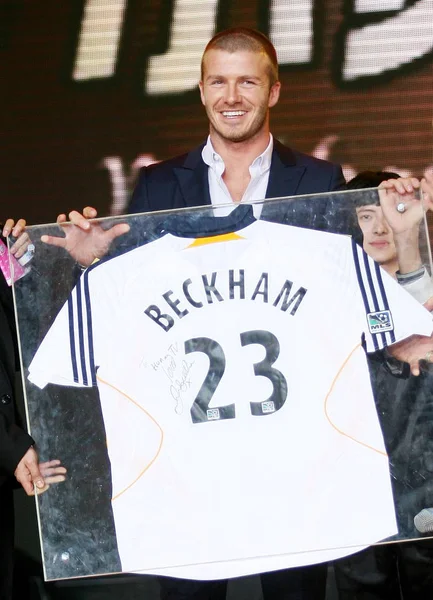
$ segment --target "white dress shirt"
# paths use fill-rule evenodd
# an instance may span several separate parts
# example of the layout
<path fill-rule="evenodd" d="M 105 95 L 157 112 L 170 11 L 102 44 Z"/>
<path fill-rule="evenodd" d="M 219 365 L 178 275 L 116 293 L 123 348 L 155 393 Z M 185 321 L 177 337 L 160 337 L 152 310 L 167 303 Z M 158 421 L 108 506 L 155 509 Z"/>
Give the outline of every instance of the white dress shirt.
<path fill-rule="evenodd" d="M 222 177 L 225 170 L 225 165 L 223 159 L 214 149 L 209 135 L 207 142 L 202 151 L 202 155 L 203 161 L 209 166 L 208 175 L 211 204 L 215 207 L 214 212 L 215 216 L 227 216 L 238 204 L 238 202 L 234 202 L 226 185 Z M 254 159 L 249 168 L 251 178 L 240 202 L 243 203 L 249 203 L 255 200 L 261 200 L 265 198 L 266 191 L 268 184 L 273 148 L 273 137 L 270 133 L 270 140 L 268 145 L 264 152 Z M 253 206 L 254 216 L 260 218 L 262 207 L 260 203 Z"/>

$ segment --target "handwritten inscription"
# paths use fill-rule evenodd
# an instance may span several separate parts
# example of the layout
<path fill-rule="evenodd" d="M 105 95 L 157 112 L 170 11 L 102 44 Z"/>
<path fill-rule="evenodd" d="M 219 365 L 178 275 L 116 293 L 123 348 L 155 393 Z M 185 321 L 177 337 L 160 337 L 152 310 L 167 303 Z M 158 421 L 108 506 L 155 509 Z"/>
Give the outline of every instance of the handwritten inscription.
<path fill-rule="evenodd" d="M 185 361 L 187 360 L 182 360 L 181 367 L 181 373 L 179 378 L 175 378 L 171 379 L 172 382 L 170 388 L 170 392 L 175 402 L 175 410 L 176 414 L 182 414 L 183 410 L 183 394 L 191 387 L 190 372 L 191 368 L 194 363 Z"/>
<path fill-rule="evenodd" d="M 179 352 L 177 343 L 172 343 L 168 348 L 166 354 L 154 361 L 151 365 L 154 371 L 162 370 L 167 371 L 171 371 L 173 367 L 169 365 L 176 362 L 175 359 Z"/>
<path fill-rule="evenodd" d="M 174 409 L 177 415 L 183 414 L 183 402 L 185 393 L 190 389 L 191 383 L 190 374 L 194 361 L 187 361 L 180 353 L 179 347 L 178 343 L 173 343 L 168 347 L 167 352 L 149 365 L 154 371 L 162 373 L 169 383 L 169 392 L 174 401 Z"/>

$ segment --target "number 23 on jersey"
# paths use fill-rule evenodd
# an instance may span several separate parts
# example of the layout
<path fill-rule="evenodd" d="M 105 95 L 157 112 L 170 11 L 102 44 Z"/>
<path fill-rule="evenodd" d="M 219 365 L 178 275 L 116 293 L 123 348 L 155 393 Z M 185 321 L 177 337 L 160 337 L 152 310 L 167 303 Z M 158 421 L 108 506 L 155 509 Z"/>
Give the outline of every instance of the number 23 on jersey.
<path fill-rule="evenodd" d="M 211 401 L 224 375 L 226 368 L 226 359 L 223 347 L 215 340 L 205 337 L 197 337 L 186 341 L 184 345 L 186 355 L 199 352 L 205 354 L 209 360 L 209 365 L 207 373 L 190 410 L 193 424 L 221 420 L 236 418 L 236 407 L 234 403 L 225 406 L 209 407 Z M 272 383 L 272 394 L 261 401 L 250 402 L 250 411 L 253 416 L 263 416 L 271 414 L 279 410 L 285 403 L 287 396 L 287 382 L 283 374 L 273 366 L 280 354 L 280 344 L 275 335 L 268 331 L 262 330 L 254 330 L 241 333 L 239 337 L 240 352 L 244 346 L 258 344 L 265 349 L 265 357 L 260 362 L 252 364 L 254 376 L 267 378 Z"/>

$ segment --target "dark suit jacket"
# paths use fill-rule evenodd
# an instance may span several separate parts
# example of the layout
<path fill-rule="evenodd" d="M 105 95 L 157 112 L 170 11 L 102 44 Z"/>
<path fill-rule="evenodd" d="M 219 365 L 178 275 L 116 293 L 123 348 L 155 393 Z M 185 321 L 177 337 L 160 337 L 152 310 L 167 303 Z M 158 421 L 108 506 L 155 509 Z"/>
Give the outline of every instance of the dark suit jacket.
<path fill-rule="evenodd" d="M 12 476 L 18 463 L 33 442 L 32 438 L 22 429 L 17 424 L 17 417 L 14 399 L 14 380 L 17 367 L 17 350 L 14 338 L 15 332 L 12 297 L 2 273 L 0 273 L 0 486 L 5 482 L 8 476 Z"/>
<path fill-rule="evenodd" d="M 211 204 L 208 180 L 208 168 L 201 156 L 203 144 L 189 153 L 142 169 L 129 208 L 129 213 L 135 213 L 209 205 Z M 274 139 L 274 146 L 266 198 L 275 198 L 327 192 L 342 189 L 345 182 L 340 166 L 292 150 Z M 283 221 L 290 224 L 324 230 L 347 233 L 347 226 L 340 223 L 341 219 L 335 206 L 335 197 L 318 199 L 312 203 L 310 198 L 303 201 L 298 200 L 293 204 L 293 208 Z M 276 216 L 276 206 L 271 203 L 263 208 L 262 218 L 282 222 L 281 215 Z M 334 215 L 330 220 L 328 215 Z"/>

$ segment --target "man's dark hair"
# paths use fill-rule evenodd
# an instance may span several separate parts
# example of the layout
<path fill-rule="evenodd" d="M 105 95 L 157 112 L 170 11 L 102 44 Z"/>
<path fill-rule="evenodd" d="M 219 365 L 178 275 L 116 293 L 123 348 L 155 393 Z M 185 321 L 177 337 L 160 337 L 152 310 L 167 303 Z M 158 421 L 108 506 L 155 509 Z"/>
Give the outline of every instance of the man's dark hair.
<path fill-rule="evenodd" d="M 391 179 L 399 178 L 399 175 L 393 172 L 381 171 L 371 171 L 367 170 L 359 173 L 356 176 L 346 183 L 343 189 L 355 191 L 364 189 L 365 190 L 370 189 L 362 194 L 350 194 L 347 200 L 351 207 L 349 214 L 350 226 L 350 230 L 352 233 L 352 237 L 356 243 L 362 246 L 363 240 L 363 236 L 357 219 L 356 208 L 370 205 L 381 206 L 377 189 L 371 189 L 369 188 L 377 188 L 381 182 Z"/>
<path fill-rule="evenodd" d="M 204 51 L 201 63 L 201 77 L 203 81 L 204 65 L 204 59 L 206 54 L 209 50 L 216 49 L 223 50 L 230 53 L 234 53 L 238 51 L 248 51 L 256 53 L 264 53 L 269 59 L 270 63 L 268 71 L 270 87 L 278 80 L 278 63 L 276 51 L 270 40 L 262 33 L 253 29 L 242 27 L 236 27 L 219 32 L 208 43 Z"/>
<path fill-rule="evenodd" d="M 399 175 L 393 172 L 381 171 L 371 171 L 367 170 L 359 173 L 345 185 L 345 189 L 350 190 L 355 190 L 373 188 L 378 187 L 380 183 L 389 179 L 396 179 L 400 177 Z M 368 194 L 362 195 L 358 198 L 354 199 L 354 203 L 356 208 L 367 205 L 373 204 L 379 207 L 380 203 L 377 192 L 372 194 Z"/>

